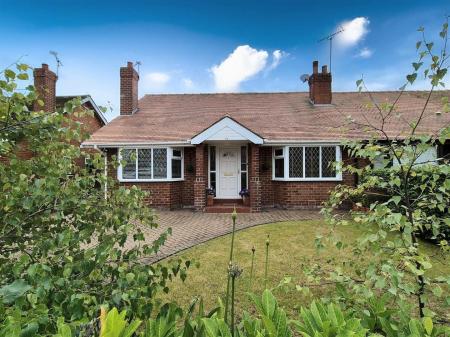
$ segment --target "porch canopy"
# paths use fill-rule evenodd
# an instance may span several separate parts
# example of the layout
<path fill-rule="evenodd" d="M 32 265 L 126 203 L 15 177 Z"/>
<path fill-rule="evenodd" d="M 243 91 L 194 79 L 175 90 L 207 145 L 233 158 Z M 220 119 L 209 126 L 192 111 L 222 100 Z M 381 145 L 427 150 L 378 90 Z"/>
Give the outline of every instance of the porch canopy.
<path fill-rule="evenodd" d="M 200 144 L 206 141 L 248 141 L 254 144 L 263 144 L 263 138 L 230 117 L 226 116 L 221 119 L 213 124 L 209 127 L 198 134 L 191 139 L 191 144 L 196 145 Z"/>

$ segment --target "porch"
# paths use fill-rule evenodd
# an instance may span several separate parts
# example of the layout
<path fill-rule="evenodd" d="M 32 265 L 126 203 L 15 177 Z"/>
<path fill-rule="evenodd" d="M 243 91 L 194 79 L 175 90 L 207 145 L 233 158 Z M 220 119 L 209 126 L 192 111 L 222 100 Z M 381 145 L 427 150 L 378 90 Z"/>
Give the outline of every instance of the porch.
<path fill-rule="evenodd" d="M 260 151 L 263 139 L 229 117 L 225 117 L 193 138 L 190 143 L 195 145 L 195 159 L 194 208 L 199 211 L 229 213 L 235 207 L 242 213 L 261 211 Z"/>

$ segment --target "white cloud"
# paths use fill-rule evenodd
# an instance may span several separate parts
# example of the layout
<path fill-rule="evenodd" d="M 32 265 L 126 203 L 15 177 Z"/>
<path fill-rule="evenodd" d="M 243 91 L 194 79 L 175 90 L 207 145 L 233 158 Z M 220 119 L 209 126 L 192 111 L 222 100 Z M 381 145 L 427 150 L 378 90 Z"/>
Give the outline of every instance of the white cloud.
<path fill-rule="evenodd" d="M 373 55 L 373 51 L 370 49 L 366 47 L 365 47 L 359 51 L 356 55 L 358 57 L 365 58 L 369 58 Z"/>
<path fill-rule="evenodd" d="M 365 17 L 357 17 L 350 21 L 343 22 L 340 26 L 344 31 L 336 36 L 336 41 L 339 47 L 349 47 L 357 44 L 360 40 L 364 38 L 369 31 L 368 28 L 370 21 Z"/>
<path fill-rule="evenodd" d="M 146 74 L 144 78 L 144 86 L 149 89 L 152 90 L 160 90 L 164 88 L 170 80 L 171 78 L 169 74 L 161 72 L 153 72 Z"/>
<path fill-rule="evenodd" d="M 283 58 L 289 55 L 289 54 L 283 51 L 279 50 L 275 50 L 272 54 L 272 62 L 268 68 L 268 70 L 272 70 L 276 68 L 280 63 L 282 58 Z"/>
<path fill-rule="evenodd" d="M 227 58 L 218 65 L 213 66 L 211 70 L 213 74 L 216 88 L 218 91 L 227 92 L 237 91 L 241 83 L 249 79 L 260 72 L 266 67 L 268 56 L 268 52 L 264 50 L 257 50 L 247 45 L 243 45 L 237 47 Z"/>
<path fill-rule="evenodd" d="M 187 89 L 193 89 L 194 87 L 195 86 L 193 81 L 189 78 L 183 78 L 182 81 L 183 86 Z"/>

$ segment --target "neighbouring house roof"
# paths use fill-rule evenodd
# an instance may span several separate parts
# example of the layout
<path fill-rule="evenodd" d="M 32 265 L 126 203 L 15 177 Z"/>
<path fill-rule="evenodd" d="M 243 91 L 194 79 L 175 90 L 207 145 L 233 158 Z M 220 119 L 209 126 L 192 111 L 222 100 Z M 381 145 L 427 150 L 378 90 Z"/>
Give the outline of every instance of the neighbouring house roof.
<path fill-rule="evenodd" d="M 192 139 L 206 130 L 225 117 L 229 117 L 237 123 L 263 139 L 264 143 L 299 142 L 335 142 L 345 139 L 368 139 L 363 124 L 370 122 L 380 127 L 382 121 L 376 108 L 370 105 L 371 99 L 367 93 L 349 92 L 333 93 L 333 100 L 331 105 L 312 105 L 307 92 L 285 93 L 192 94 L 178 94 L 146 95 L 139 100 L 139 110 L 132 115 L 118 117 L 97 131 L 82 145 L 89 146 L 96 145 L 178 143 L 190 143 Z M 408 128 L 407 123 L 418 119 L 426 100 L 427 92 L 409 91 L 403 93 L 397 103 L 397 108 L 386 123 L 385 129 L 391 137 L 401 137 Z M 442 108 L 441 97 L 450 95 L 450 91 L 440 91 L 433 94 L 418 132 L 427 134 L 436 132 L 445 126 L 450 125 L 450 113 L 437 114 Z M 371 97 L 379 104 L 393 103 L 398 96 L 399 92 L 374 92 Z"/>
<path fill-rule="evenodd" d="M 62 106 L 66 102 L 73 99 L 78 98 L 82 99 L 81 100 L 81 104 L 89 103 L 91 106 L 94 113 L 102 122 L 105 126 L 108 123 L 105 117 L 100 109 L 96 104 L 90 95 L 86 94 L 83 95 L 74 95 L 60 96 L 56 96 L 56 106 L 58 107 Z"/>

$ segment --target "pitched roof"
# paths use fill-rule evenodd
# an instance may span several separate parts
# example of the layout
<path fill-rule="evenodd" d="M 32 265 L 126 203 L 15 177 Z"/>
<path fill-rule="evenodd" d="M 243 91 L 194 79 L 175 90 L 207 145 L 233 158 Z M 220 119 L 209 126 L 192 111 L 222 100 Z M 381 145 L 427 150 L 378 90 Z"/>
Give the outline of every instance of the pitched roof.
<path fill-rule="evenodd" d="M 284 93 L 192 94 L 178 94 L 146 95 L 139 100 L 139 111 L 129 116 L 119 116 L 92 135 L 85 145 L 94 145 L 138 143 L 188 142 L 192 138 L 224 117 L 228 116 L 263 138 L 265 142 L 290 141 L 337 141 L 343 138 L 358 139 L 368 138 L 362 126 L 349 122 L 349 115 L 357 124 L 367 124 L 368 121 L 380 125 L 381 121 L 376 108 L 366 105 L 372 101 L 367 93 L 349 92 L 333 93 L 333 103 L 329 105 L 311 105 L 308 92 L 289 92 Z M 386 129 L 390 136 L 401 136 L 408 128 L 406 121 L 417 120 L 426 100 L 426 92 L 410 91 L 403 93 L 398 101 L 396 110 L 386 124 Z M 433 94 L 425 113 L 425 117 L 418 131 L 422 133 L 433 133 L 450 124 L 450 114 L 436 114 L 442 107 L 440 97 L 449 96 L 450 91 L 441 91 Z M 374 92 L 373 99 L 379 103 L 393 103 L 399 92 Z"/>
<path fill-rule="evenodd" d="M 74 95 L 56 96 L 56 106 L 59 107 L 64 105 L 64 103 L 68 101 L 76 98 L 80 98 L 81 100 L 81 104 L 90 103 L 91 107 L 93 110 L 95 115 L 101 120 L 104 125 L 108 123 L 103 113 L 97 105 L 89 94 L 84 94 L 80 95 Z"/>

